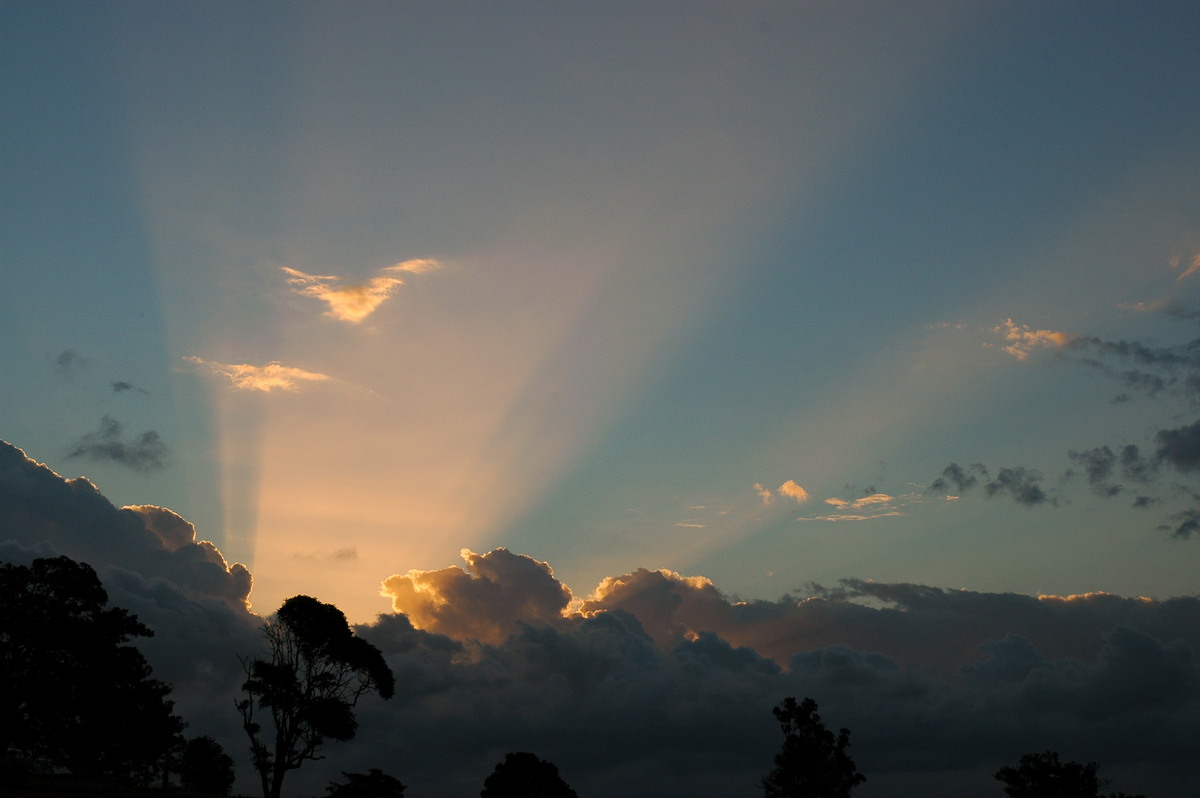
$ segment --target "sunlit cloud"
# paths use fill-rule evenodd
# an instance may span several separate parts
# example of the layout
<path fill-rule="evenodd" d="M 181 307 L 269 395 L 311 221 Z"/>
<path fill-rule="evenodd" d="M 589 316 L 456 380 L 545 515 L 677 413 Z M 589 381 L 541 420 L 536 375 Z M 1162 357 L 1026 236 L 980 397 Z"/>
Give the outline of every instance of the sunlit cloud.
<path fill-rule="evenodd" d="M 268 392 L 275 390 L 298 391 L 302 383 L 327 381 L 333 379 L 327 375 L 284 365 L 276 360 L 260 366 L 245 364 L 227 364 L 206 360 L 193 356 L 188 356 L 183 359 L 212 372 L 228 378 L 235 389 Z"/>
<path fill-rule="evenodd" d="M 883 493 L 877 493 L 854 500 L 848 500 L 837 498 L 826 498 L 824 502 L 838 509 L 853 509 L 855 510 L 882 504 L 888 503 L 894 500 L 894 497 Z"/>
<path fill-rule="evenodd" d="M 400 286 L 406 283 L 398 274 L 421 274 L 438 269 L 441 265 L 438 261 L 427 259 L 412 259 L 382 269 L 374 276 L 364 282 L 347 284 L 342 282 L 344 278 L 334 275 L 314 275 L 286 267 L 281 267 L 295 293 L 316 298 L 328 304 L 329 308 L 324 315 L 344 321 L 355 323 L 360 322 L 372 313 Z"/>
<path fill-rule="evenodd" d="M 771 504 L 774 500 L 774 495 L 771 490 L 767 489 L 760 483 L 754 483 L 753 488 L 764 504 Z"/>
<path fill-rule="evenodd" d="M 1184 270 L 1177 276 L 1176 281 L 1179 282 L 1190 276 L 1200 270 L 1200 253 L 1198 253 L 1191 258 L 1185 268 L 1184 265 L 1185 261 L 1182 257 L 1178 256 L 1173 257 L 1171 261 L 1171 267 L 1174 270 L 1184 267 Z"/>
<path fill-rule="evenodd" d="M 897 510 L 889 510 L 889 511 L 873 514 L 831 514 L 822 516 L 806 517 L 798 518 L 797 521 L 816 521 L 835 522 L 858 521 L 865 521 L 888 517 L 896 517 L 904 515 Z"/>
<path fill-rule="evenodd" d="M 1072 341 L 1073 337 L 1067 333 L 1048 330 L 1035 330 L 1027 325 L 1017 325 L 1010 317 L 993 329 L 994 333 L 1000 335 L 1009 344 L 1002 349 L 1018 360 L 1025 360 L 1035 348 L 1056 348 L 1064 346 Z"/>
<path fill-rule="evenodd" d="M 692 521 L 680 521 L 673 524 L 674 527 L 681 528 L 704 529 L 708 525 Z"/>
<path fill-rule="evenodd" d="M 794 499 L 798 504 L 802 504 L 808 501 L 810 497 L 809 492 L 793 480 L 788 480 L 778 487 L 778 491 L 779 495 L 788 497 Z"/>

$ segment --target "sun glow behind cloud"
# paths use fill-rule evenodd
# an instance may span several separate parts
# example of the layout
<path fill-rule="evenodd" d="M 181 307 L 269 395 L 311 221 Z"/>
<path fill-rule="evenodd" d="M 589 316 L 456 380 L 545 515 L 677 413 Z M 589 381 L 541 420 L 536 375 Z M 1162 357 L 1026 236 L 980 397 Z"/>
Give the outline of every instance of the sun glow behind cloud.
<path fill-rule="evenodd" d="M 272 84 L 272 96 L 305 98 L 277 111 L 284 139 L 248 129 L 234 160 L 202 132 L 201 120 L 158 114 L 174 88 L 169 76 L 130 70 L 128 94 L 146 218 L 175 355 L 204 352 L 202 365 L 230 382 L 208 381 L 215 437 L 212 458 L 224 489 L 226 534 L 246 541 L 256 574 L 255 605 L 262 610 L 300 588 L 343 603 L 352 617 L 366 618 L 385 605 L 355 598 L 384 570 L 443 567 L 465 546 L 477 549 L 508 542 L 491 539 L 550 491 L 688 333 L 719 308 L 723 289 L 744 275 L 743 239 L 778 221 L 771 213 L 746 227 L 747 216 L 779 208 L 780 197 L 819 196 L 854 150 L 934 62 L 911 40 L 897 50 L 894 28 L 839 15 L 820 30 L 788 20 L 808 43 L 745 26 L 754 48 L 731 46 L 726 35 L 741 14 L 719 15 L 702 32 L 717 46 L 695 50 L 692 41 L 658 41 L 614 67 L 583 30 L 562 30 L 582 43 L 567 82 L 531 99 L 527 116 L 510 114 L 471 77 L 460 102 L 423 105 L 425 95 L 398 91 L 388 79 L 345 92 L 369 74 L 401 74 L 422 57 L 417 50 L 397 51 L 387 31 L 338 17 L 355 35 L 333 37 L 331 19 L 316 11 L 291 33 L 314 57 Z M 752 528 L 762 502 L 722 519 L 683 519 L 695 537 L 658 544 L 654 559 L 714 550 L 730 527 Z M 962 21 L 952 14 L 905 29 L 915 38 L 934 42 Z M 851 35 L 890 64 L 887 74 L 832 43 Z M 664 69 L 665 83 L 618 79 L 589 67 L 598 58 L 625 77 Z M 354 546 L 358 559 L 296 558 L 294 553 L 334 550 Z M 425 251 L 445 254 L 447 265 L 428 279 L 413 280 L 442 261 L 402 259 Z M 212 71 L 235 83 L 243 65 L 215 63 Z M 666 97 L 689 105 L 676 119 L 660 115 Z M 775 52 L 789 70 L 761 82 Z M 766 127 L 754 122 L 765 108 L 782 124 Z M 556 102 L 568 100 L 579 114 L 565 121 Z M 671 84 L 711 87 L 703 93 L 677 93 Z M 544 127 L 545 137 L 527 136 L 531 123 Z"/>

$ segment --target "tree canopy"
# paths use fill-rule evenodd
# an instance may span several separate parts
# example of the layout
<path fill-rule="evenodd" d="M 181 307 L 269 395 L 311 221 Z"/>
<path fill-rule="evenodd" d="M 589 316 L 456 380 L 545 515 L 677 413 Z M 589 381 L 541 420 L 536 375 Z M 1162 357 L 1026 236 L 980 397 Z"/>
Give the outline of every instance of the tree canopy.
<path fill-rule="evenodd" d="M 1099 791 L 1106 783 L 1098 776 L 1098 765 L 1094 762 L 1083 764 L 1073 761 L 1061 762 L 1057 752 L 1047 751 L 1039 753 L 1030 753 L 1022 756 L 1017 766 L 1004 766 L 995 772 L 994 778 L 1004 784 L 1004 794 L 1010 798 L 1103 798 Z M 1109 798 L 1144 798 L 1141 796 L 1130 796 L 1124 793 L 1116 793 Z"/>
<path fill-rule="evenodd" d="M 153 632 L 124 609 L 107 606 L 108 596 L 90 565 L 65 557 L 35 559 L 31 565 L 0 564 L 0 685 L 0 750 L 34 768 L 66 769 L 80 776 L 146 784 L 159 775 L 169 754 L 179 744 L 184 723 L 173 712 L 169 686 L 151 677 L 151 667 L 137 648 L 127 644 L 131 638 L 152 636 Z"/>
<path fill-rule="evenodd" d="M 397 779 L 375 768 L 371 768 L 367 774 L 342 772 L 345 783 L 331 782 L 327 789 L 328 798 L 403 798 L 406 786 Z"/>
<path fill-rule="evenodd" d="M 577 798 L 575 791 L 562 779 L 555 765 L 528 752 L 513 752 L 505 755 L 504 761 L 497 764 L 495 770 L 486 778 L 480 798 Z"/>
<path fill-rule="evenodd" d="M 185 789 L 208 793 L 229 794 L 235 781 L 235 773 L 233 761 L 220 744 L 210 737 L 202 736 L 187 740 L 179 765 L 179 773 L 181 784 Z"/>
<path fill-rule="evenodd" d="M 358 727 L 354 709 L 363 693 L 374 690 L 387 700 L 394 693 L 394 677 L 381 652 L 367 641 L 354 635 L 343 613 L 336 607 L 304 595 L 289 598 L 263 628 L 269 651 L 266 657 L 248 660 L 245 664 L 248 678 L 243 685 L 245 698 L 237 702 L 251 746 L 252 761 L 260 775 L 264 798 L 279 798 L 285 773 L 302 765 L 305 760 L 322 758 L 316 753 L 326 739 L 345 741 L 353 738 Z M 273 729 L 268 733 L 258 719 L 261 713 L 269 718 Z"/>
<path fill-rule="evenodd" d="M 843 727 L 836 736 L 822 724 L 815 700 L 806 697 L 799 705 L 793 697 L 789 697 L 771 711 L 779 722 L 785 739 L 774 759 L 774 768 L 762 779 L 761 786 L 766 798 L 847 798 L 855 787 L 865 780 L 846 751 L 849 745 L 849 731 Z"/>

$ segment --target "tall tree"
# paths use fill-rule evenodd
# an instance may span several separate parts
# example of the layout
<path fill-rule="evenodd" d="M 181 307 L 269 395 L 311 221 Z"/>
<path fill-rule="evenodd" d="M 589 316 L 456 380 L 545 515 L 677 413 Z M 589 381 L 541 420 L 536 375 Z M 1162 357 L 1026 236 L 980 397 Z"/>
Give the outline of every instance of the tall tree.
<path fill-rule="evenodd" d="M 35 559 L 31 565 L 0 564 L 0 685 L 0 750 L 35 766 L 66 769 L 77 775 L 146 784 L 158 775 L 181 738 L 183 723 L 173 712 L 169 686 L 151 677 L 151 670 L 141 652 L 127 643 L 133 638 L 154 634 L 123 608 L 107 607 L 108 597 L 92 567 L 65 557 Z"/>
<path fill-rule="evenodd" d="M 761 786 L 766 798 L 849 798 L 851 791 L 865 780 L 846 751 L 849 745 L 849 731 L 843 727 L 836 736 L 822 724 L 815 700 L 806 697 L 799 705 L 792 696 L 771 710 L 779 722 L 785 739 L 774 759 L 774 768 L 762 779 Z"/>
<path fill-rule="evenodd" d="M 524 752 L 513 752 L 505 755 L 504 761 L 497 764 L 493 772 L 486 779 L 480 798 L 577 798 L 575 791 L 562 779 L 556 766 L 548 761 L 539 759 L 535 754 Z"/>
<path fill-rule="evenodd" d="M 365 693 L 374 690 L 387 700 L 394 693 L 394 677 L 381 652 L 369 642 L 354 635 L 343 613 L 336 607 L 307 596 L 290 597 L 263 627 L 269 651 L 266 657 L 246 660 L 245 698 L 237 702 L 250 743 L 252 760 L 260 776 L 264 798 L 279 798 L 286 773 L 301 766 L 304 761 L 323 758 L 316 753 L 327 738 L 342 741 L 352 739 L 358 727 L 353 708 Z M 268 734 L 258 719 L 260 713 L 270 718 L 272 728 Z"/>

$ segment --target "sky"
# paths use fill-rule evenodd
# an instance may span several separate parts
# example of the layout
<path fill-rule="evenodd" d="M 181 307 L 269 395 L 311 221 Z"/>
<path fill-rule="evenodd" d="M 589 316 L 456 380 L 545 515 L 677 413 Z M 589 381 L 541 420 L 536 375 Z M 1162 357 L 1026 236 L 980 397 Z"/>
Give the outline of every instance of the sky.
<path fill-rule="evenodd" d="M 0 439 L 13 445 L 0 533 L 18 559 L 51 550 L 97 560 L 108 580 L 158 579 L 247 623 L 300 592 L 337 605 L 414 668 L 481 685 L 449 651 L 463 645 L 531 674 L 530 631 L 541 627 L 594 654 L 629 634 L 613 669 L 642 644 L 663 675 L 687 657 L 709 657 L 690 696 L 723 696 L 767 717 L 779 690 L 827 683 L 827 699 L 867 731 L 866 748 L 888 773 L 958 773 L 998 766 L 985 742 L 946 765 L 886 748 L 883 722 L 837 692 L 829 645 L 893 679 L 920 663 L 926 696 L 971 682 L 957 670 L 1027 645 L 1025 664 L 1075 657 L 1100 680 L 1128 630 L 1191 665 L 1196 640 L 1154 614 L 1180 618 L 1200 590 L 1200 135 L 1200 11 L 1194 3 L 814 3 L 0 3 Z M 883 630 L 930 609 L 942 601 L 1104 608 L 1088 641 L 1053 651 L 1055 634 L 1018 612 L 962 623 L 961 649 L 924 652 Z M 178 534 L 98 547 L 64 527 L 112 509 L 127 524 L 170 525 Z M 101 497 L 71 516 L 17 477 L 38 462 L 37 479 Z M 562 755 L 597 786 L 654 773 L 601 771 L 582 742 Z M 221 569 L 201 591 L 155 546 Z M 1144 777 L 1146 757 L 1091 728 L 1100 750 Z M 526 718 L 532 742 L 552 740 L 562 703 Z M 811 599 L 853 617 L 813 634 Z M 166 640 L 157 666 L 200 695 L 193 671 L 178 670 Z M 641 635 L 596 621 L 618 608 L 638 620 Z M 116 593 L 146 614 L 149 594 L 127 581 Z M 463 708 L 450 699 L 430 716 L 448 730 Z M 479 731 L 482 760 L 503 744 Z"/>

